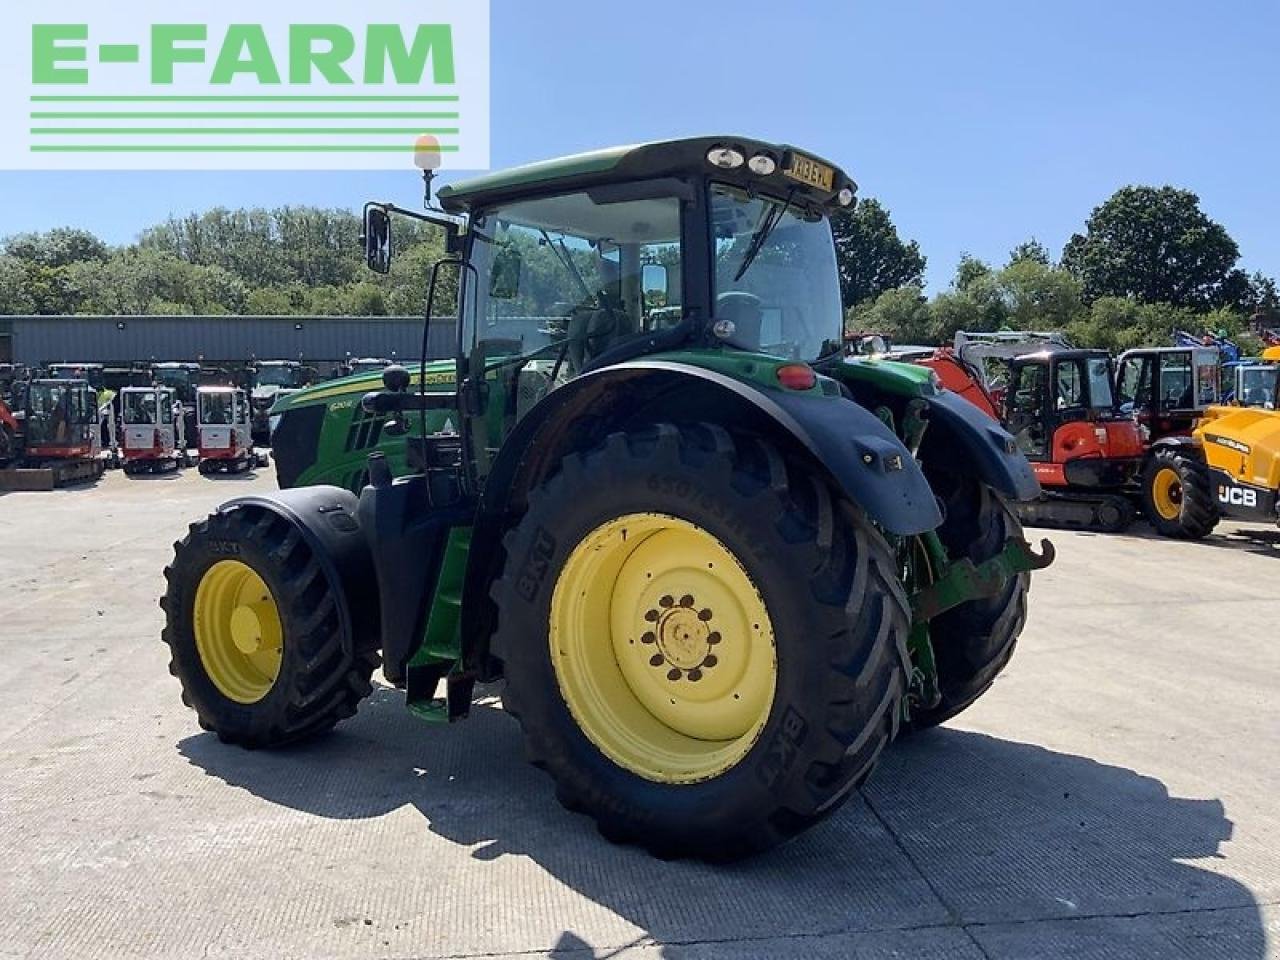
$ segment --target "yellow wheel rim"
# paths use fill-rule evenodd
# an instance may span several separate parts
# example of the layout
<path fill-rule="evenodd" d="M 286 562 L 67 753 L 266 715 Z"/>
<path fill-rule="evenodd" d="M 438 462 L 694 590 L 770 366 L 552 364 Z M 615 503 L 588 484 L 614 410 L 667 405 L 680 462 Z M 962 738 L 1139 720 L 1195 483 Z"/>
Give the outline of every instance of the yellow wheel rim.
<path fill-rule="evenodd" d="M 776 691 L 777 663 L 773 629 L 763 598 L 739 561 L 717 538 L 693 523 L 666 514 L 628 514 L 597 527 L 576 546 L 557 579 L 551 603 L 549 633 L 551 658 L 561 694 L 579 727 L 601 752 L 627 770 L 657 783 L 689 783 L 711 779 L 730 769 L 748 753 L 768 720 Z"/>
<path fill-rule="evenodd" d="M 197 651 L 208 677 L 223 695 L 241 704 L 256 704 L 267 695 L 279 675 L 283 648 L 283 632 L 277 605 L 263 579 L 249 566 L 239 560 L 222 560 L 209 567 L 199 584 L 194 601 L 194 629 Z"/>
<path fill-rule="evenodd" d="M 1177 471 L 1169 467 L 1163 467 L 1155 475 L 1152 482 L 1152 499 L 1157 512 L 1164 520 L 1177 520 L 1181 514 L 1182 492 L 1181 482 Z"/>

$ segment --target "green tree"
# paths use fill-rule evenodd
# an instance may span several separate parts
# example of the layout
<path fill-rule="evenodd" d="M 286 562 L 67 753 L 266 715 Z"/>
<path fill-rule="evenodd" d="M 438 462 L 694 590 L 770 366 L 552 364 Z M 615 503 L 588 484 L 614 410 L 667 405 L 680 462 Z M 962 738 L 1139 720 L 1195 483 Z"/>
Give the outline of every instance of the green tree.
<path fill-rule="evenodd" d="M 952 284 L 955 291 L 964 292 L 978 280 L 991 274 L 991 267 L 985 262 L 966 253 L 962 253 Z"/>
<path fill-rule="evenodd" d="M 1019 244 L 1010 251 L 1008 262 L 1009 266 L 1023 262 L 1031 262 L 1047 266 L 1051 264 L 1051 258 L 1047 247 L 1033 237 Z"/>
<path fill-rule="evenodd" d="M 885 292 L 896 288 L 922 285 L 926 259 L 915 241 L 903 242 L 886 209 L 876 199 L 868 198 L 860 201 L 851 211 L 833 216 L 832 227 L 835 240 L 842 296 L 845 306 L 850 307 L 873 300 Z"/>
<path fill-rule="evenodd" d="M 1037 258 L 1025 257 L 1011 261 L 1010 265 L 992 275 L 990 281 L 979 281 L 979 289 L 989 282 L 993 288 L 993 295 L 1000 299 L 1005 313 L 1004 322 L 1016 329 L 1061 329 L 1078 318 L 1083 310 L 1081 285 L 1072 275 Z"/>
<path fill-rule="evenodd" d="M 105 261 L 111 253 L 108 245 L 88 231 L 72 228 L 58 228 L 42 233 L 31 233 L 21 234 L 8 238 L 4 244 L 4 252 L 32 265 L 56 269 L 66 267 L 74 263 L 89 261 Z"/>
<path fill-rule="evenodd" d="M 1204 214 L 1194 193 L 1172 187 L 1125 186 L 1091 213 L 1084 234 L 1074 234 L 1064 249 L 1062 265 L 1082 282 L 1086 303 L 1108 296 L 1133 298 L 1146 304 L 1165 303 L 1178 307 L 1207 309 L 1232 303 L 1239 296 L 1239 280 L 1232 275 L 1240 253 L 1235 242 L 1223 227 Z"/>
<path fill-rule="evenodd" d="M 37 305 L 28 288 L 27 281 L 27 267 L 15 257 L 0 254 L 0 315 L 17 315 L 34 313 Z"/>
<path fill-rule="evenodd" d="M 874 300 L 850 307 L 846 312 L 846 333 L 862 332 L 888 334 L 895 343 L 908 344 L 929 343 L 932 336 L 932 316 L 927 302 L 919 286 L 908 286 L 885 291 Z"/>

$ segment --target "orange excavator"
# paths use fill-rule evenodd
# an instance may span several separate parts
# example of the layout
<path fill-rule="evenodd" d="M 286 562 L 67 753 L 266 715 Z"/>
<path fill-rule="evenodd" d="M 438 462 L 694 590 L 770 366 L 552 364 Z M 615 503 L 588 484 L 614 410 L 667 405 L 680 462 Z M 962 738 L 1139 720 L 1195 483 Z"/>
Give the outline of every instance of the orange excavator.
<path fill-rule="evenodd" d="M 932 368 L 944 386 L 966 397 L 995 420 L 1002 421 L 1032 465 L 1044 491 L 1040 499 L 1017 505 L 1020 518 L 1027 524 L 1117 532 L 1129 526 L 1137 516 L 1132 494 L 1143 464 L 1145 445 L 1138 423 L 1118 410 L 1113 394 L 1114 370 L 1111 357 L 1106 351 L 1074 349 L 1060 334 L 1016 332 L 969 334 L 961 332 L 952 347 L 938 348 L 926 356 L 898 356 Z"/>
<path fill-rule="evenodd" d="M 3 466 L 18 456 L 19 450 L 19 440 L 21 432 L 18 421 L 2 397 L 0 399 L 0 466 Z"/>

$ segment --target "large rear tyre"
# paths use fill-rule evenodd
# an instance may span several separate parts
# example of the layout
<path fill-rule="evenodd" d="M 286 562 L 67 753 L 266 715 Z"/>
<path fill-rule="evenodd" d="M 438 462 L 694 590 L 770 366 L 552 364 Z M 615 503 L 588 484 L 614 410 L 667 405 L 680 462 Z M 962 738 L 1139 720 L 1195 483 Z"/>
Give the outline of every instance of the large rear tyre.
<path fill-rule="evenodd" d="M 1219 515 L 1212 495 L 1212 482 L 1206 465 L 1199 460 L 1170 449 L 1157 449 L 1151 456 L 1142 474 L 1142 493 L 1144 512 L 1156 531 L 1162 536 L 1181 539 L 1198 539 L 1207 536 L 1217 526 Z"/>
<path fill-rule="evenodd" d="M 567 456 L 557 473 L 529 495 L 528 511 L 505 539 L 506 566 L 491 592 L 500 614 L 493 644 L 506 669 L 505 705 L 523 727 L 528 758 L 554 778 L 561 804 L 591 817 L 610 841 L 640 844 L 658 856 L 728 860 L 766 849 L 798 833 L 836 809 L 864 779 L 897 731 L 909 668 L 907 601 L 886 542 L 857 508 L 839 498 L 813 469 L 785 460 L 769 442 L 704 424 L 614 434 L 592 452 Z"/>
<path fill-rule="evenodd" d="M 325 732 L 341 720 L 353 716 L 360 701 L 371 692 L 371 676 L 378 663 L 377 652 L 344 640 L 337 599 L 341 585 L 333 582 L 293 523 L 262 508 L 241 507 L 214 514 L 191 527 L 188 535 L 175 545 L 175 559 L 165 572 L 168 588 L 160 603 L 167 616 L 162 639 L 171 649 L 170 672 L 182 683 L 182 701 L 196 711 L 202 728 L 215 731 L 222 740 L 248 747 L 275 746 Z"/>
<path fill-rule="evenodd" d="M 943 613 L 930 622 L 930 633 L 938 675 L 940 702 L 929 708 L 912 707 L 906 729 L 913 732 L 937 726 L 961 713 L 986 692 L 1010 660 L 1025 623 L 1030 575 L 1024 572 L 1009 580 L 1002 592 L 994 597 L 975 599 Z M 930 473 L 931 484 L 946 506 L 946 518 L 938 534 L 951 559 L 968 558 L 977 565 L 999 555 L 1009 538 L 1022 538 L 1022 526 L 1009 506 L 987 486 L 971 478 Z"/>

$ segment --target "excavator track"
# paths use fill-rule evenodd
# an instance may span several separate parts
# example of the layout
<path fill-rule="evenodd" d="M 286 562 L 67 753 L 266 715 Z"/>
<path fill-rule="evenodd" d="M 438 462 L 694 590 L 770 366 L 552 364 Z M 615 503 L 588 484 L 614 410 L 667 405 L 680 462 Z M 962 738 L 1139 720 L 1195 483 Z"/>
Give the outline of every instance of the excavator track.
<path fill-rule="evenodd" d="M 1018 519 L 1025 525 L 1030 526 L 1117 533 L 1127 529 L 1136 519 L 1137 511 L 1131 500 L 1120 494 L 1092 494 L 1045 491 L 1037 500 L 1015 504 Z"/>

